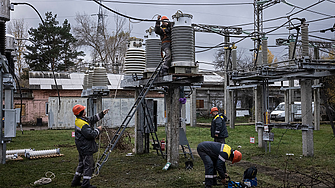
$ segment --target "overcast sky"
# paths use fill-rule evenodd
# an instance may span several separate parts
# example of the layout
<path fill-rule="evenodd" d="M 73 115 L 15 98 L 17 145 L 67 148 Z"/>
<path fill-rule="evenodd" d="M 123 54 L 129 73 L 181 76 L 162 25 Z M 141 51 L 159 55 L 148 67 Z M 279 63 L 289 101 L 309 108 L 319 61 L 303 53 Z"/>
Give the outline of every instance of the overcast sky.
<path fill-rule="evenodd" d="M 192 23 L 217 25 L 224 26 L 233 26 L 250 23 L 254 22 L 254 8 L 252 4 L 244 4 L 253 2 L 253 0 L 194 0 L 190 1 L 170 0 L 168 1 L 154 0 L 126 0 L 121 2 L 134 2 L 132 3 L 119 3 L 116 1 L 110 2 L 106 1 L 104 4 L 112 9 L 129 16 L 144 19 L 156 19 L 155 15 L 159 14 L 168 16 L 170 18 L 179 10 L 185 13 L 193 15 Z M 11 2 L 24 2 L 29 3 L 35 7 L 44 18 L 46 12 L 51 12 L 58 15 L 58 20 L 61 24 L 67 18 L 73 28 L 76 24 L 74 19 L 76 14 L 97 14 L 99 9 L 99 5 L 93 1 L 83 0 L 29 0 L 25 1 L 19 0 L 11 0 Z M 320 33 L 319 30 L 329 28 L 333 26 L 335 22 L 335 0 L 325 0 L 320 3 L 310 8 L 311 11 L 303 11 L 291 17 L 304 18 L 308 21 L 314 20 L 309 26 L 310 35 L 318 36 L 329 39 L 334 39 L 335 32 Z M 32 27 L 36 28 L 41 21 L 35 11 L 30 7 L 26 5 L 16 5 L 14 9 L 11 13 L 11 19 L 24 19 L 29 28 Z M 263 11 L 263 20 L 271 19 L 289 15 L 300 10 L 282 2 L 268 8 Z M 196 46 L 214 46 L 224 41 L 223 37 L 219 35 L 210 33 L 202 33 L 196 32 Z M 152 22 L 128 22 L 127 26 L 131 25 L 132 29 L 131 36 L 144 39 L 146 29 L 155 24 Z M 288 38 L 288 29 L 284 27 L 268 34 L 268 46 L 274 46 L 276 38 Z M 196 54 L 196 60 L 202 62 L 211 62 L 215 59 L 214 55 L 217 50 L 214 49 L 207 52 Z M 317 0 L 287 0 L 286 2 L 302 8 L 305 8 L 320 1 Z M 253 41 L 249 37 L 236 45 L 238 49 L 245 49 L 248 54 L 253 47 Z M 264 22 L 264 32 L 270 31 L 269 27 L 279 26 L 287 21 L 287 18 Z M 271 47 L 270 50 L 278 59 L 288 52 L 284 47 Z M 114 29 L 114 13 L 107 11 L 109 25 L 111 30 Z M 252 32 L 253 24 L 240 26 L 244 31 Z M 161 3 L 166 5 L 140 4 L 137 2 L 154 3 Z M 191 3 L 199 5 L 170 5 L 174 3 L 176 4 L 185 3 Z M 220 4 L 227 4 L 229 3 L 241 3 L 238 5 L 217 5 Z M 315 20 L 333 16 L 333 18 L 320 21 Z M 209 66 L 199 65 L 203 69 L 211 69 Z M 310 38 L 310 40 L 327 41 L 315 38 Z M 236 41 L 240 38 L 232 38 L 231 41 Z"/>

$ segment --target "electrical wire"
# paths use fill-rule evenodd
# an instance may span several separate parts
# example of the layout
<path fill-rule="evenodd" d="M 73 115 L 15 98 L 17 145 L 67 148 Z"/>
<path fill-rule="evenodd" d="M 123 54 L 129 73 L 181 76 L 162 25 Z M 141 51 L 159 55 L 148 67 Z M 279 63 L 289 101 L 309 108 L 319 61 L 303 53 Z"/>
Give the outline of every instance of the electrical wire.
<path fill-rule="evenodd" d="M 333 53 L 329 51 L 324 50 L 319 48 L 318 50 L 322 51 L 323 52 L 328 53 L 335 56 L 335 53 Z"/>
<path fill-rule="evenodd" d="M 297 6 L 290 3 L 286 2 L 286 0 L 282 0 L 282 2 L 286 4 L 295 8 L 304 9 L 301 7 Z M 325 16 L 330 16 L 330 15 L 323 13 L 311 10 L 307 10 L 305 11 L 311 12 L 317 14 L 319 14 Z"/>
<path fill-rule="evenodd" d="M 264 20 L 263 23 L 266 22 L 272 21 L 276 21 L 280 19 L 284 19 L 292 16 L 308 9 L 320 3 L 325 1 L 326 0 L 321 0 L 309 6 L 287 16 L 282 16 L 274 18 L 268 19 L 269 20 Z M 254 23 L 255 22 L 251 22 L 249 23 L 234 25 L 230 26 L 232 27 L 236 27 L 240 26 L 253 25 Z"/>
<path fill-rule="evenodd" d="M 155 22 L 158 20 L 154 20 L 144 19 L 132 17 L 118 12 L 112 9 L 101 3 L 96 0 L 91 0 L 93 1 L 106 9 L 120 16 L 130 19 L 140 21 Z"/>
<path fill-rule="evenodd" d="M 335 42 L 335 40 L 333 39 L 325 38 L 312 35 L 308 35 L 308 36 L 320 39 L 327 40 L 334 42 Z"/>
<path fill-rule="evenodd" d="M 309 21 L 306 21 L 306 23 L 310 23 L 324 20 L 335 18 L 335 16 L 328 16 L 330 17 L 326 17 L 322 18 Z"/>
<path fill-rule="evenodd" d="M 267 34 L 270 35 L 288 35 L 291 33 L 275 33 L 273 34 Z M 319 30 L 316 30 L 312 31 L 307 32 L 309 33 L 318 33 L 321 31 Z"/>
<path fill-rule="evenodd" d="M 108 0 L 104 0 L 104 2 L 116 3 L 129 4 L 145 5 L 149 5 L 166 6 L 226 6 L 243 5 L 253 5 L 253 3 L 244 3 L 240 2 L 234 3 L 177 3 L 159 2 L 160 3 L 154 2 L 144 2 L 126 1 L 120 1 Z"/>

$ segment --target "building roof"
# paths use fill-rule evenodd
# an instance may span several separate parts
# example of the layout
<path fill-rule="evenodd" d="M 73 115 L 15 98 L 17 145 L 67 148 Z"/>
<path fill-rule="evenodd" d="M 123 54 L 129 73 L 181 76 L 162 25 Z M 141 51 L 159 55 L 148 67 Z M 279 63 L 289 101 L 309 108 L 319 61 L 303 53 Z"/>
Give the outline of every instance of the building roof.
<path fill-rule="evenodd" d="M 56 80 L 58 88 L 66 90 L 82 90 L 83 88 L 84 73 L 58 73 L 52 74 L 52 72 L 30 71 L 29 74 L 29 83 L 30 89 L 56 89 L 56 86 L 53 75 L 56 77 Z M 117 74 L 107 74 L 107 75 L 110 85 L 107 85 L 108 89 L 123 89 L 120 87 L 120 83 L 123 78 L 123 75 Z"/>
<path fill-rule="evenodd" d="M 203 75 L 204 79 L 204 83 L 223 83 L 224 79 L 224 77 L 223 77 L 218 74 L 214 72 L 198 72 L 201 73 Z"/>

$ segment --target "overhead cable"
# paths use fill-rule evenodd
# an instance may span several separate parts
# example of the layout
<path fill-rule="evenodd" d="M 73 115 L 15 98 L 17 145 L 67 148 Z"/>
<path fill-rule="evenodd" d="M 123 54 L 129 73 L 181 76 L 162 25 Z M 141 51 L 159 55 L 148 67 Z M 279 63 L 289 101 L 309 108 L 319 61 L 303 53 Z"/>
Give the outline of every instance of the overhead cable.
<path fill-rule="evenodd" d="M 317 36 L 312 35 L 308 35 L 308 36 L 321 39 L 324 40 L 328 40 L 334 42 L 335 42 L 335 40 L 333 39 L 325 38 Z"/>
<path fill-rule="evenodd" d="M 132 17 L 118 12 L 108 7 L 96 0 L 91 0 L 93 1 L 106 9 L 120 16 L 130 19 L 140 21 L 156 22 L 158 20 L 154 20 L 144 19 Z"/>
<path fill-rule="evenodd" d="M 292 4 L 287 2 L 286 0 L 284 0 L 280 1 L 286 4 L 295 8 L 303 9 L 303 8 Z M 330 15 L 323 13 L 311 10 L 305 10 L 316 14 L 319 14 L 325 16 L 330 16 Z"/>
<path fill-rule="evenodd" d="M 238 2 L 234 3 L 177 3 L 159 2 L 145 2 L 127 1 L 122 1 L 108 0 L 104 0 L 104 2 L 117 3 L 128 4 L 132 4 L 149 5 L 166 6 L 225 6 L 242 5 L 253 5 L 253 3 Z"/>
<path fill-rule="evenodd" d="M 264 19 L 263 24 L 264 22 L 275 21 L 279 19 L 283 19 L 288 18 L 292 16 L 308 9 L 320 3 L 325 1 L 326 0 L 321 0 L 305 8 L 303 8 L 303 9 L 293 13 L 287 16 L 282 16 L 274 18 L 268 19 L 269 20 L 265 20 Z M 244 26 L 249 25 L 253 25 L 254 23 L 255 22 L 251 22 L 249 23 L 234 25 L 231 26 L 233 27 Z"/>
<path fill-rule="evenodd" d="M 309 21 L 306 21 L 306 23 L 310 23 L 314 22 L 321 21 L 329 19 L 335 18 L 335 16 L 328 16 L 330 17 L 326 17 L 322 18 Z"/>

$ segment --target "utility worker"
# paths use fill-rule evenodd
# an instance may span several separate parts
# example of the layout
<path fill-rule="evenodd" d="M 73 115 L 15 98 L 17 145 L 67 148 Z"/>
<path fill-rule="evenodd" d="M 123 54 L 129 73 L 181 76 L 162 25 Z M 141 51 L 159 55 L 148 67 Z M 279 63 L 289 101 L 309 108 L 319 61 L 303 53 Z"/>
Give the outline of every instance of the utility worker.
<path fill-rule="evenodd" d="M 101 125 L 94 129 L 93 124 L 102 119 L 107 112 L 108 114 L 109 108 L 91 117 L 86 117 L 86 113 L 85 106 L 78 104 L 72 108 L 73 113 L 76 117 L 75 122 L 75 141 L 77 149 L 79 153 L 79 163 L 76 170 L 74 177 L 71 183 L 71 187 L 80 186 L 83 188 L 96 188 L 96 186 L 90 184 L 90 180 L 92 176 L 94 168 L 94 163 L 93 154 L 98 151 L 98 146 L 96 142 L 95 143 L 95 139 L 102 131 Z M 83 182 L 80 184 L 81 176 L 83 176 Z"/>
<path fill-rule="evenodd" d="M 210 113 L 212 114 L 213 118 L 211 124 L 211 137 L 215 139 L 213 140 L 216 142 L 225 143 L 225 138 L 229 137 L 228 136 L 228 133 L 226 125 L 227 117 L 223 115 L 224 114 L 217 112 L 219 111 L 217 107 L 213 107 Z"/>
<path fill-rule="evenodd" d="M 161 41 L 161 51 L 165 54 L 164 58 L 163 62 L 164 61 L 162 69 L 162 75 L 166 75 L 168 72 L 168 70 L 171 65 L 171 59 L 172 61 L 171 52 L 171 24 L 167 16 L 162 16 L 158 15 L 155 27 L 155 33 L 159 35 L 160 35 Z M 160 22 L 162 22 L 162 25 L 160 25 Z"/>
<path fill-rule="evenodd" d="M 197 151 L 203 161 L 205 168 L 205 187 L 207 188 L 211 188 L 213 184 L 214 185 L 217 185 L 217 172 L 218 172 L 222 182 L 224 185 L 226 182 L 226 177 L 228 177 L 227 170 L 226 171 L 225 161 L 227 160 L 232 161 L 232 164 L 239 162 L 242 158 L 242 153 L 237 150 L 233 150 L 229 145 L 216 142 L 209 141 L 205 141 L 201 143 L 197 146 Z"/>

